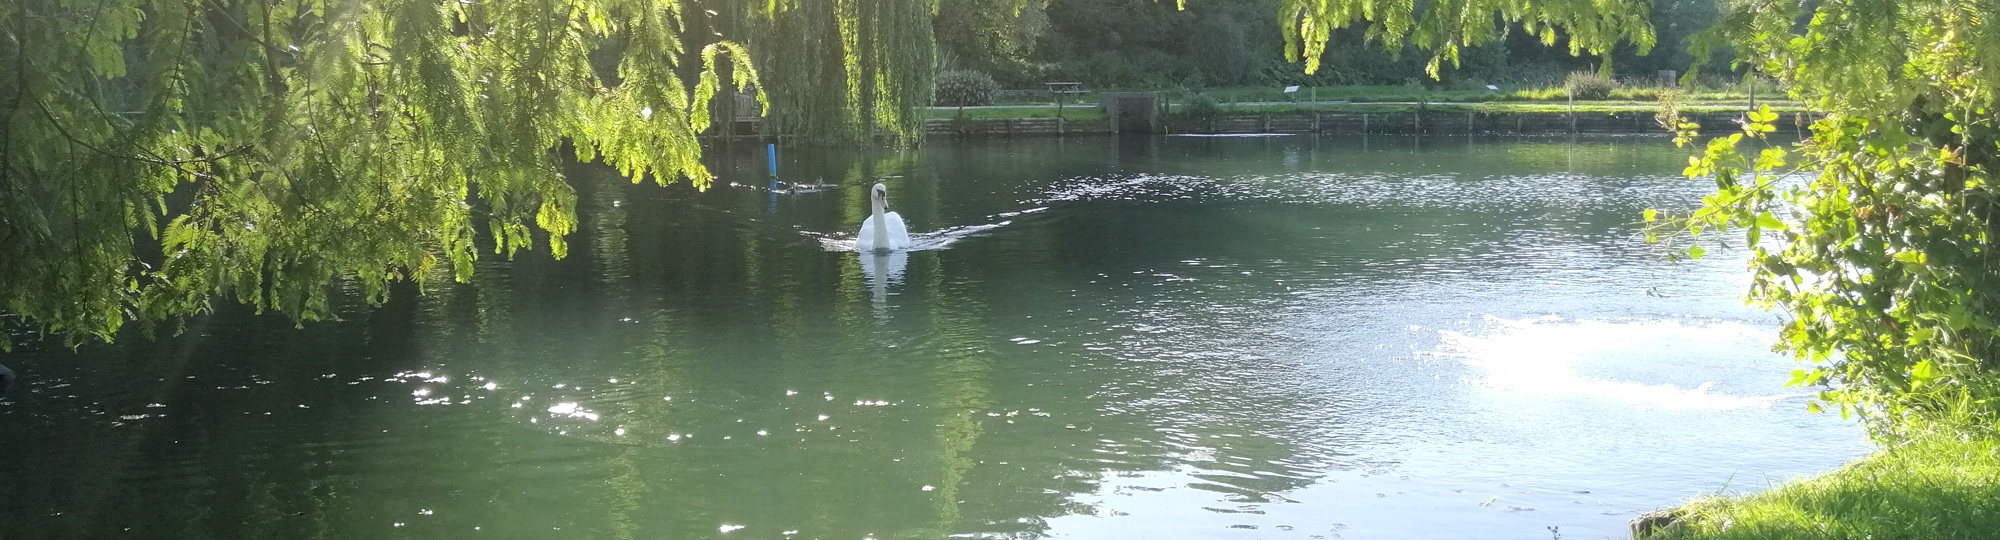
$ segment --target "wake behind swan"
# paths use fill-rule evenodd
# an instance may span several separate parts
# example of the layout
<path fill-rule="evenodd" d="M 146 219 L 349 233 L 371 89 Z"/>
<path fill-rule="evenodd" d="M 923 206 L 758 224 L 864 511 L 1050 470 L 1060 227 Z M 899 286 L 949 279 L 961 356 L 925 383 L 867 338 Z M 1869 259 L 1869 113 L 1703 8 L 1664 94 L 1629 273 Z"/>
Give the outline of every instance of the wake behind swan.
<path fill-rule="evenodd" d="M 945 249 L 958 240 L 1008 225 L 1012 222 L 1005 220 L 994 223 L 947 228 L 927 233 L 910 234 L 902 217 L 894 211 L 888 211 L 886 186 L 878 183 L 870 189 L 870 217 L 863 222 L 858 232 L 853 237 L 835 236 L 822 236 L 817 239 L 824 250 L 833 252 L 884 253 Z M 1043 211 L 1046 206 L 1022 211 L 999 214 L 994 217 L 1007 218 Z"/>

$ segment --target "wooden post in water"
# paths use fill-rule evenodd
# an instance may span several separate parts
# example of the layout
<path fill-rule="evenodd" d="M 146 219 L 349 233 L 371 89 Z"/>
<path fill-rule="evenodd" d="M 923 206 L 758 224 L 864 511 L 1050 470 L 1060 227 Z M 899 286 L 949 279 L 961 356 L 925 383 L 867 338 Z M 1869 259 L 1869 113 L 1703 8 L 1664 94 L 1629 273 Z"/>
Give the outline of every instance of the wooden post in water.
<path fill-rule="evenodd" d="M 1369 127 L 1369 117 L 1367 113 L 1362 113 L 1363 126 L 1361 131 L 1364 134 L 1368 133 Z"/>
<path fill-rule="evenodd" d="M 1413 133 L 1421 135 L 1425 133 L 1423 126 L 1424 116 L 1427 111 L 1427 99 L 1420 99 L 1413 123 Z"/>
<path fill-rule="evenodd" d="M 1568 101 L 1568 113 L 1570 125 L 1570 132 L 1573 136 L 1577 131 L 1577 125 L 1574 110 L 1574 95 L 1573 90 L 1569 92 Z"/>
<path fill-rule="evenodd" d="M 1062 118 L 1066 99 L 1066 95 L 1059 90 L 1053 90 L 1056 94 L 1058 109 L 1058 119 Z"/>

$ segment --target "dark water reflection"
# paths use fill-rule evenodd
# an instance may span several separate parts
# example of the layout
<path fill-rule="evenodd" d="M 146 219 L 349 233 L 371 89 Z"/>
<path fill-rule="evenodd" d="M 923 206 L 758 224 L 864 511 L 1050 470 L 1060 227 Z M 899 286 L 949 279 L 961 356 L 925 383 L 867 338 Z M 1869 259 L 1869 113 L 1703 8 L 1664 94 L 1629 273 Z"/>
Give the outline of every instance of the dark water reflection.
<path fill-rule="evenodd" d="M 821 193 L 763 193 L 763 157 L 747 149 L 724 151 L 714 166 L 726 183 L 707 192 L 626 183 L 595 167 L 573 167 L 583 219 L 569 257 L 482 261 L 473 283 L 406 287 L 385 307 L 346 306 L 343 321 L 294 324 L 229 306 L 190 322 L 182 337 L 63 351 L 35 345 L 0 358 L 25 376 L 0 410 L 0 538 L 802 538 L 1545 538 L 1558 525 L 1566 539 L 1618 536 L 1630 516 L 1724 486 L 1739 490 L 1830 467 L 1866 450 L 1857 430 L 1779 390 L 1792 363 L 1767 351 L 1775 318 L 1743 307 L 1740 253 L 1675 266 L 1646 251 L 1631 223 L 1643 207 L 1689 208 L 1705 187 L 1675 176 L 1686 156 L 1660 139 L 1079 139 L 940 144 L 912 153 L 796 153 L 782 163 L 786 178 L 844 185 Z M 828 249 L 866 217 L 865 188 L 880 180 L 914 231 L 956 230 L 951 248 L 874 261 Z"/>

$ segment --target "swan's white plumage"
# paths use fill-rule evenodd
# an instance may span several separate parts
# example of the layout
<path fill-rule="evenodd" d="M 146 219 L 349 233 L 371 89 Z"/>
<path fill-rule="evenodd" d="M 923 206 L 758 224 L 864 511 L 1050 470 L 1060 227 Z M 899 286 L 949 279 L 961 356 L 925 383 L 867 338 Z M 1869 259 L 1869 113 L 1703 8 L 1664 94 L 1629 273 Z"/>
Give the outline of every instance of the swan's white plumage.
<path fill-rule="evenodd" d="M 910 249 L 911 243 L 904 221 L 897 213 L 886 211 L 887 202 L 885 185 L 877 184 L 870 191 L 871 216 L 865 220 L 856 238 L 856 251 L 866 252 L 883 250 L 898 251 Z"/>
<path fill-rule="evenodd" d="M 874 251 L 879 249 L 896 250 L 907 250 L 910 246 L 911 242 L 903 219 L 896 212 L 887 212 L 881 215 L 873 216 L 864 221 L 857 236 L 856 243 L 856 249 L 863 252 Z M 887 224 L 886 235 L 887 242 L 885 246 L 878 246 L 875 231 L 878 220 Z"/>

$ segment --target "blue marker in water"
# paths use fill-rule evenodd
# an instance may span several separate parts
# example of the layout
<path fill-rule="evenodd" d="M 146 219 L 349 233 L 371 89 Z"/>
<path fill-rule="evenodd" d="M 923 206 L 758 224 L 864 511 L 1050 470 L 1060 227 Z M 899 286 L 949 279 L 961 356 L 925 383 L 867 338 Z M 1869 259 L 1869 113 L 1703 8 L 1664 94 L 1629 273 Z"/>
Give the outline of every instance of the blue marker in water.
<path fill-rule="evenodd" d="M 777 166 L 774 143 L 767 143 L 767 158 L 770 180 L 768 188 L 775 192 L 779 187 L 778 182 Z"/>
<path fill-rule="evenodd" d="M 777 175 L 777 168 L 774 143 L 767 143 L 767 160 L 769 171 L 769 176 L 767 204 L 767 214 L 776 214 L 778 210 L 778 192 L 780 187 Z"/>

